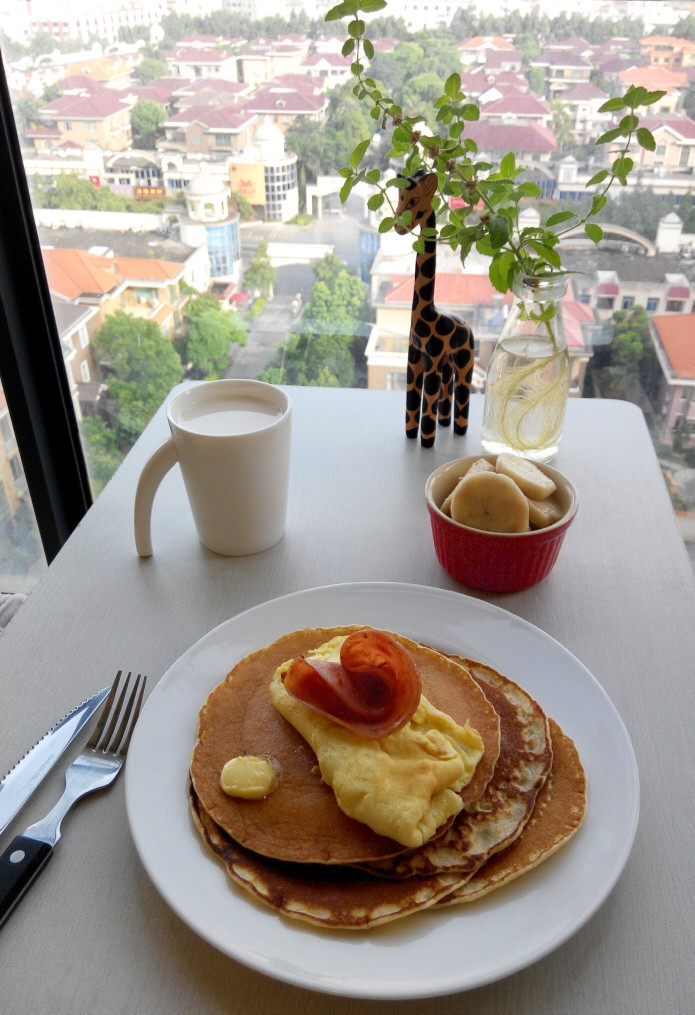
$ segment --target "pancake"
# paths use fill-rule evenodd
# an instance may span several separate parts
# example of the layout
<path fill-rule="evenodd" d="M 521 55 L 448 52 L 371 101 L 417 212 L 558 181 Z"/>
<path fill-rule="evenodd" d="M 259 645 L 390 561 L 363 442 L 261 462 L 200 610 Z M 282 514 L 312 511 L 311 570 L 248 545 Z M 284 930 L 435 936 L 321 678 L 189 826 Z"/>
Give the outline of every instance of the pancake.
<path fill-rule="evenodd" d="M 483 896 L 533 869 L 561 848 L 574 834 L 581 825 L 586 811 L 586 777 L 576 746 L 552 718 L 550 724 L 553 747 L 553 762 L 550 774 L 538 796 L 533 813 L 524 831 L 514 843 L 488 860 L 470 879 L 441 901 L 439 905 L 450 905 L 472 901 Z"/>
<path fill-rule="evenodd" d="M 211 693 L 200 711 L 198 735 L 190 770 L 194 790 L 205 813 L 240 846 L 263 856 L 296 863 L 347 864 L 397 855 L 405 850 L 401 844 L 378 834 L 341 811 L 330 788 L 322 782 L 314 753 L 301 736 L 274 710 L 267 690 L 276 668 L 287 660 L 307 653 L 334 637 L 364 629 L 364 625 L 325 629 L 308 629 L 292 632 L 242 659 Z M 393 635 L 412 652 L 421 675 L 423 695 L 463 726 L 468 721 L 482 737 L 485 750 L 471 782 L 460 793 L 465 804 L 480 797 L 493 774 L 499 753 L 499 717 L 484 693 L 462 664 L 399 635 Z M 280 774 L 277 788 L 262 801 L 250 801 L 226 795 L 219 786 L 220 771 L 230 758 L 245 754 L 270 757 Z"/>
<path fill-rule="evenodd" d="M 191 784 L 189 791 L 193 819 L 207 847 L 225 866 L 230 879 L 259 901 L 288 917 L 331 930 L 365 930 L 431 907 L 442 897 L 449 895 L 460 879 L 456 874 L 448 873 L 399 881 L 376 878 L 356 868 L 332 865 L 291 863 L 270 859 L 243 848 L 212 820 L 202 807 Z"/>
<path fill-rule="evenodd" d="M 550 773 L 553 755 L 548 721 L 540 705 L 515 683 L 489 667 L 471 660 L 453 657 L 467 668 L 495 708 L 501 720 L 501 744 L 499 757 L 493 777 L 479 800 L 470 804 L 456 818 L 452 826 L 441 835 L 423 846 L 395 857 L 370 862 L 363 866 L 382 877 L 406 878 L 450 871 L 462 874 L 474 872 L 494 853 L 505 848 L 520 835 L 530 818 L 539 793 Z"/>

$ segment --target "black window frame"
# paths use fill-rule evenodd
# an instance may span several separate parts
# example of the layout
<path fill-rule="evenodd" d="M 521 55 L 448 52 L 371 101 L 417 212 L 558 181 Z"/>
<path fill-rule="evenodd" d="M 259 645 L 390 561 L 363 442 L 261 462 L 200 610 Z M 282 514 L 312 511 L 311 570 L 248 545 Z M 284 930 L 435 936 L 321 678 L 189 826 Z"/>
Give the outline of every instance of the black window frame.
<path fill-rule="evenodd" d="M 92 504 L 92 498 L 87 469 L 42 258 L 3 60 L 0 54 L 0 178 L 3 184 L 0 205 L 0 374 L 46 559 L 50 563 Z"/>

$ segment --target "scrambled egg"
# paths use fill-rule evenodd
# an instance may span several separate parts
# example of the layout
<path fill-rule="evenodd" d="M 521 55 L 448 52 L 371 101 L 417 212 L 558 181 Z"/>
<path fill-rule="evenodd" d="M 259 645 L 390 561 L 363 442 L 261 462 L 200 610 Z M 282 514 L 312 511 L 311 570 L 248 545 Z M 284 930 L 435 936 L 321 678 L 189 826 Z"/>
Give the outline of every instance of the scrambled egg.
<path fill-rule="evenodd" d="M 462 727 L 422 697 L 413 718 L 399 731 L 381 739 L 370 740 L 336 723 L 288 694 L 280 677 L 289 667 L 291 660 L 279 666 L 270 685 L 271 702 L 280 713 L 301 734 L 315 752 L 323 779 L 333 790 L 338 804 L 345 813 L 369 826 L 376 833 L 392 838 L 407 847 L 414 848 L 426 843 L 441 825 L 463 808 L 459 791 L 469 783 L 483 754 L 483 739 L 467 724 Z M 338 662 L 343 637 L 338 636 L 309 655 Z"/>

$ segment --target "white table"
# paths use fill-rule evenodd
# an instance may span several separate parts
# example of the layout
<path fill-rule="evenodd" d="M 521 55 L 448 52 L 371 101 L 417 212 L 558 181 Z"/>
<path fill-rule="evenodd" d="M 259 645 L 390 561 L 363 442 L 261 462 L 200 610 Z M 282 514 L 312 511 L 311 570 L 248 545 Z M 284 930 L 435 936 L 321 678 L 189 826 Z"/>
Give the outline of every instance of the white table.
<path fill-rule="evenodd" d="M 572 477 L 580 493 L 581 507 L 551 578 L 522 594 L 483 597 L 539 626 L 578 657 L 606 689 L 626 723 L 637 756 L 642 784 L 641 816 L 633 853 L 613 893 L 590 922 L 547 958 L 501 982 L 463 994 L 395 1004 L 346 999 L 289 986 L 239 965 L 198 938 L 162 901 L 140 864 L 127 827 L 123 783 L 78 805 L 66 821 L 63 840 L 51 864 L 0 933 L 0 1009 L 7 1015 L 171 1015 L 175 1013 L 344 1013 L 380 1011 L 458 1013 L 685 1015 L 693 1010 L 695 918 L 691 895 L 695 828 L 693 789 L 695 598 L 692 572 L 642 416 L 627 402 L 571 401 L 564 440 L 556 465 Z M 261 555 L 233 560 L 214 556 L 199 546 L 177 469 L 167 477 L 155 500 L 152 559 L 139 561 L 132 540 L 132 506 L 135 482 L 146 457 L 166 435 L 162 409 L 0 639 L 0 769 L 6 770 L 67 708 L 110 681 L 118 667 L 147 672 L 153 685 L 188 647 L 222 621 L 272 597 L 327 584 L 366 581 L 407 582 L 470 593 L 447 578 L 434 557 L 423 494 L 425 479 L 436 464 L 480 450 L 481 398 L 473 398 L 471 430 L 465 439 L 440 429 L 433 450 L 403 437 L 404 394 L 307 388 L 290 390 L 296 407 L 288 532 L 279 545 Z M 3 836 L 3 840 L 43 814 L 63 786 L 58 766 Z"/>

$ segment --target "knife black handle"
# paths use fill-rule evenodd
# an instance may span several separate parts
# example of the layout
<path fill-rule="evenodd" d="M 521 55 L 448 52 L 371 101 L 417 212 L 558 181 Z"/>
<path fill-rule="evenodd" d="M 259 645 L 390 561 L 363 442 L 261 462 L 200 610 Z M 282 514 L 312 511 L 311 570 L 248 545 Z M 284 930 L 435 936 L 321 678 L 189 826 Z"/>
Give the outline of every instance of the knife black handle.
<path fill-rule="evenodd" d="M 0 927 L 3 924 L 52 855 L 54 847 L 42 841 L 20 834 L 13 839 L 0 857 Z"/>

